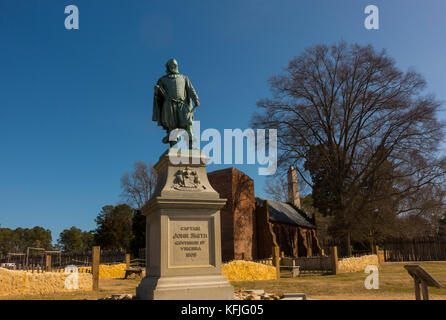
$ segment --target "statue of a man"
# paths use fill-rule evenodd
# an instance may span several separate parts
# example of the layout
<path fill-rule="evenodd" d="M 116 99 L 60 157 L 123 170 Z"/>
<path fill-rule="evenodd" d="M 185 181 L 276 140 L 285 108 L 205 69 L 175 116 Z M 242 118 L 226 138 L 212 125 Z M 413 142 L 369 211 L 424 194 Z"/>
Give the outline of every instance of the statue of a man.
<path fill-rule="evenodd" d="M 178 143 L 178 135 L 174 141 L 169 141 L 170 133 L 176 129 L 184 129 L 188 135 L 189 139 L 189 148 L 192 149 L 193 131 L 192 133 L 193 116 L 193 112 L 199 105 L 199 98 L 187 76 L 180 74 L 178 70 L 178 62 L 174 59 L 170 59 L 166 64 L 166 74 L 159 79 L 155 87 L 153 107 L 153 113 L 152 120 L 155 121 L 167 131 L 167 136 L 162 139 L 163 143 L 170 143 L 170 147 Z M 194 107 L 192 105 L 193 101 Z"/>

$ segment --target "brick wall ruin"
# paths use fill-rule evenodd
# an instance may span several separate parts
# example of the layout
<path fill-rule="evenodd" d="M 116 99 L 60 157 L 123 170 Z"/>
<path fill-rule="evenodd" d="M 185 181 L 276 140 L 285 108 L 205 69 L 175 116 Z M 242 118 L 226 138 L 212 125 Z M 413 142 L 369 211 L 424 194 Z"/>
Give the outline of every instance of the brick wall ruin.
<path fill-rule="evenodd" d="M 213 187 L 220 195 L 220 197 L 228 199 L 227 203 L 221 210 L 222 261 L 228 261 L 238 259 L 251 260 L 257 256 L 257 247 L 255 239 L 255 217 L 254 213 L 255 207 L 254 184 L 253 180 L 240 171 L 234 168 L 230 168 L 212 172 L 208 174 L 209 181 Z"/>
<path fill-rule="evenodd" d="M 277 244 L 286 256 L 310 256 L 320 254 L 320 248 L 317 242 L 315 230 L 288 224 L 270 222 L 267 207 L 256 205 L 254 186 L 254 181 L 244 173 L 234 168 L 228 168 L 208 173 L 210 184 L 219 193 L 221 198 L 226 198 L 227 202 L 221 210 L 222 261 L 227 261 L 240 259 L 251 260 L 267 258 L 272 256 L 272 247 Z"/>

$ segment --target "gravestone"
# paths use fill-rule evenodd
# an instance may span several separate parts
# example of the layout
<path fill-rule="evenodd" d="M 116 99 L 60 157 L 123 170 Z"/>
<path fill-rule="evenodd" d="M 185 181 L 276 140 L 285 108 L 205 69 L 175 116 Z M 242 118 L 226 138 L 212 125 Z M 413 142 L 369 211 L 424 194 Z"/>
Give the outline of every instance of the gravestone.
<path fill-rule="evenodd" d="M 154 167 L 158 176 L 157 184 L 153 196 L 142 209 L 142 213 L 146 216 L 146 275 L 142 280 L 136 291 L 136 299 L 161 300 L 222 300 L 233 299 L 234 289 L 221 273 L 221 242 L 220 209 L 226 204 L 226 199 L 221 199 L 218 193 L 213 189 L 208 180 L 206 170 L 206 163 L 209 159 L 201 154 L 200 150 L 182 150 L 183 155 L 178 158 L 178 149 L 171 148 L 161 156 L 158 162 Z"/>

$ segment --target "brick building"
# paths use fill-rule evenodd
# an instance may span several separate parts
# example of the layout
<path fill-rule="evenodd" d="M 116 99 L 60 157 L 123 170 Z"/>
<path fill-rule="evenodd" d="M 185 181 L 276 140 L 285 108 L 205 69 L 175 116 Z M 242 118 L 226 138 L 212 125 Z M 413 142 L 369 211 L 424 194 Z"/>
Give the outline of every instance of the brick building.
<path fill-rule="evenodd" d="M 255 197 L 254 182 L 249 176 L 233 167 L 208 173 L 209 180 L 213 188 L 219 193 L 220 197 L 228 199 L 227 203 L 221 210 L 222 259 L 226 261 L 238 259 L 252 260 L 271 257 L 273 245 L 278 245 L 281 251 L 287 256 L 310 256 L 320 254 L 321 249 L 318 243 L 314 222 L 301 210 L 295 169 L 291 168 L 288 174 L 288 199 L 286 203 Z"/>
<path fill-rule="evenodd" d="M 255 217 L 256 202 L 254 191 L 254 181 L 248 176 L 242 172 L 234 168 L 229 168 L 208 173 L 208 179 L 213 188 L 219 193 L 221 198 L 227 198 L 225 206 L 220 210 L 221 224 L 222 257 L 223 261 L 227 261 L 235 259 L 241 259 L 252 260 L 257 258 L 256 224 Z"/>

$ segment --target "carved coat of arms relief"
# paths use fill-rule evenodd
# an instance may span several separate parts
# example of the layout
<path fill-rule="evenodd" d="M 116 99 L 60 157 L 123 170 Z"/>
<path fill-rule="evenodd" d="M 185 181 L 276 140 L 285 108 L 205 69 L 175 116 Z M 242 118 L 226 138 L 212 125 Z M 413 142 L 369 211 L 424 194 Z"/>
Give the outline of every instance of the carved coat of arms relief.
<path fill-rule="evenodd" d="M 196 190 L 196 191 L 207 188 L 203 185 L 201 185 L 201 182 L 196 171 L 189 168 L 190 167 L 186 167 L 183 169 L 179 169 L 175 174 L 175 178 L 172 186 L 174 189 L 183 191 L 186 190 Z"/>

